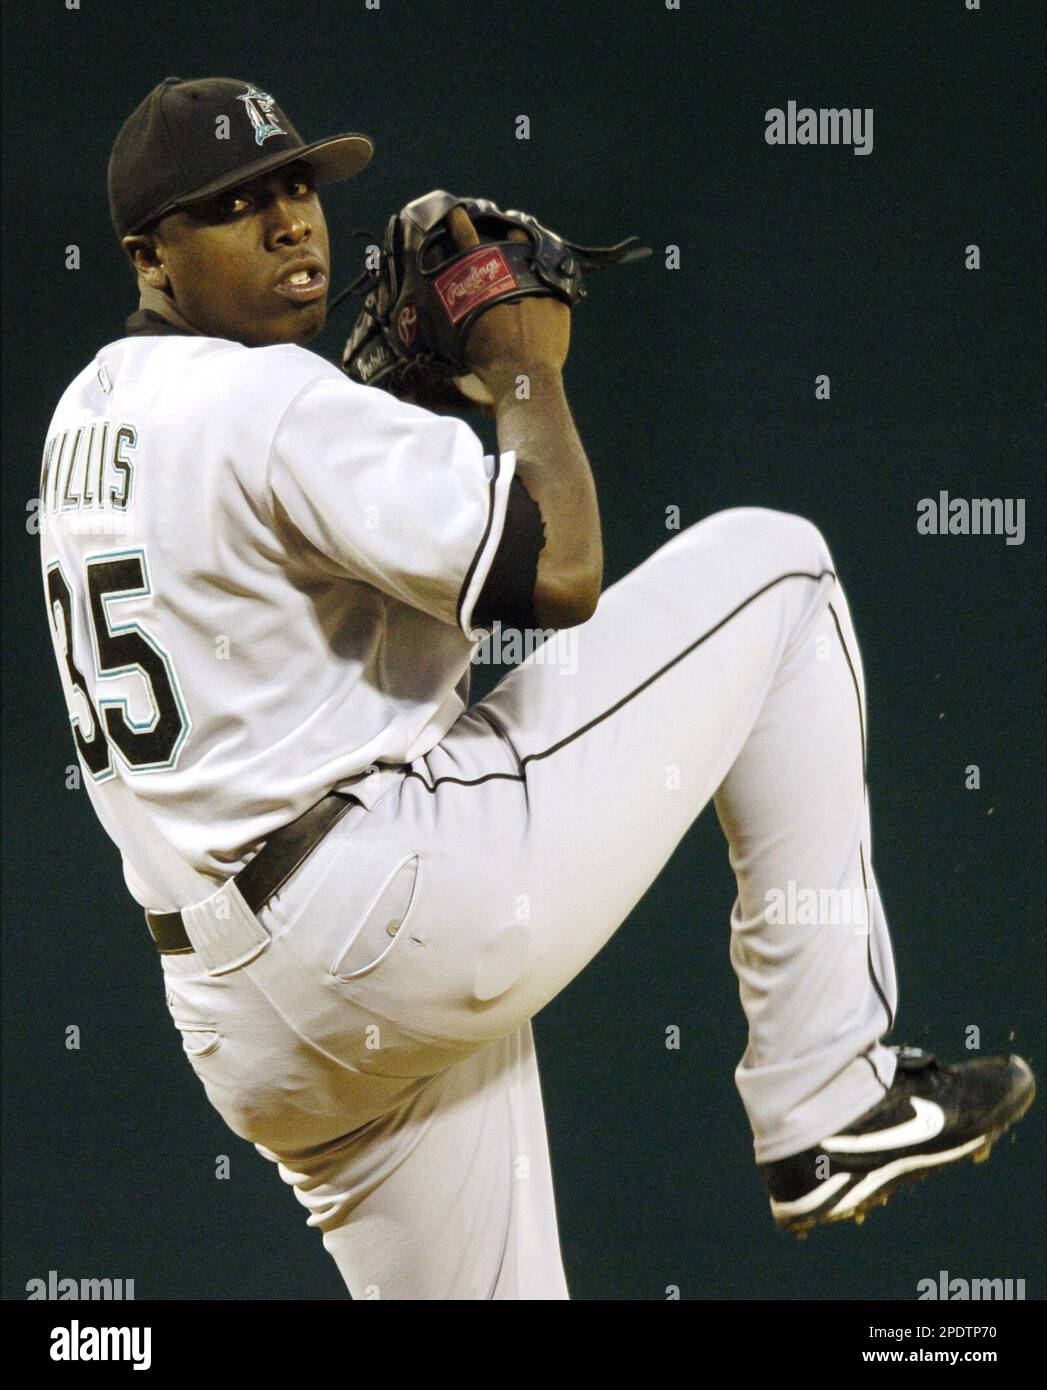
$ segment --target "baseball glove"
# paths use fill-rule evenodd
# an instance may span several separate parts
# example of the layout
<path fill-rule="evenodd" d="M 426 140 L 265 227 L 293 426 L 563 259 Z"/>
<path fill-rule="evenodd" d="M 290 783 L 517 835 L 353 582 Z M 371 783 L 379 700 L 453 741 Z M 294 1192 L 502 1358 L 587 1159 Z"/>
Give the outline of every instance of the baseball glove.
<path fill-rule="evenodd" d="M 532 215 L 514 210 L 503 211 L 486 199 L 458 198 L 440 189 L 410 202 L 389 220 L 376 268 L 364 272 L 330 307 L 355 290 L 366 297 L 342 356 L 342 368 L 354 381 L 387 389 L 399 397 L 429 406 L 462 405 L 462 394 L 477 402 L 490 402 L 486 389 L 472 374 L 465 353 L 466 341 L 476 318 L 497 305 L 515 302 L 529 295 L 555 296 L 571 307 L 587 295 L 582 271 L 601 266 L 627 263 L 651 254 L 634 236 L 606 248 L 589 248 L 567 241 L 540 224 Z M 480 239 L 477 245 L 460 251 L 447 224 L 448 214 L 458 205 L 466 210 Z"/>

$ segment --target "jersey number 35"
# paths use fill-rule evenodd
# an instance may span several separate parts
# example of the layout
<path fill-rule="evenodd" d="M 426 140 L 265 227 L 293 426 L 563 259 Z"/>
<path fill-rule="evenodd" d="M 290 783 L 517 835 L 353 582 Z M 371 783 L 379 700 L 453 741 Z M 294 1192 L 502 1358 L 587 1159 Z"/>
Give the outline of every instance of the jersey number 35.
<path fill-rule="evenodd" d="M 114 775 L 113 749 L 132 773 L 173 768 L 191 725 L 170 657 L 137 621 L 118 626 L 111 621 L 109 604 L 151 594 L 144 551 L 134 550 L 89 557 L 85 562 L 90 631 L 98 683 L 135 674 L 143 679 L 153 707 L 145 720 L 132 720 L 126 693 L 93 702 L 73 649 L 73 595 L 60 560 L 48 566 L 46 584 L 49 612 L 59 655 L 64 662 L 74 696 L 79 695 L 88 711 L 91 728 L 87 733 L 82 716 L 71 702 L 70 719 L 79 753 L 95 781 L 101 782 Z"/>

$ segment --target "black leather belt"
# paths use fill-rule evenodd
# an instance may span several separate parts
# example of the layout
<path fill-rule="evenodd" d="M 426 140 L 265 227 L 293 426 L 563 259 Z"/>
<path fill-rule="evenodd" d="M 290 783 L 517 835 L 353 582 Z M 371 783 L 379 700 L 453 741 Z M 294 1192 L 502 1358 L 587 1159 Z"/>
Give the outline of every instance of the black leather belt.
<path fill-rule="evenodd" d="M 331 792 L 295 820 L 275 831 L 248 864 L 235 876 L 234 881 L 251 911 L 256 912 L 270 899 L 324 837 L 358 799 L 349 793 Z M 145 915 L 150 932 L 160 953 L 186 952 L 194 949 L 185 928 L 181 912 L 158 913 L 146 911 Z"/>

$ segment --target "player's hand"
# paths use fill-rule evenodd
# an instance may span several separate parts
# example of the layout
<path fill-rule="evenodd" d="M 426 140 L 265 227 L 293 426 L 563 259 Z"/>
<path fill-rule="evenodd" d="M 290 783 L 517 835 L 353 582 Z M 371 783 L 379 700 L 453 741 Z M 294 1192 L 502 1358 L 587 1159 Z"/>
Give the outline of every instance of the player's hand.
<path fill-rule="evenodd" d="M 472 326 L 464 349 L 474 373 L 495 397 L 503 390 L 515 388 L 516 376 L 539 370 L 561 371 L 568 355 L 570 336 L 571 312 L 567 304 L 551 296 L 530 296 L 515 304 L 500 305 L 481 315 Z M 467 212 L 462 207 L 454 207 L 447 218 L 457 249 L 466 250 L 479 243 L 479 236 Z M 527 240 L 525 232 L 515 229 L 508 235 L 515 240 Z"/>

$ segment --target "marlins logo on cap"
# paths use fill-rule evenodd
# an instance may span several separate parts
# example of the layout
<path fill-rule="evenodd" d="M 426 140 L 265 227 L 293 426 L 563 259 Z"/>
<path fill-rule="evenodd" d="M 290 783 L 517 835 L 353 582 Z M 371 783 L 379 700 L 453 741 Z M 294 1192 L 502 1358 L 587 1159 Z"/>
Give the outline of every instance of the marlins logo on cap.
<path fill-rule="evenodd" d="M 282 126 L 272 119 L 275 100 L 271 95 L 262 91 L 250 83 L 246 90 L 238 99 L 243 102 L 254 129 L 256 144 L 260 145 L 272 135 L 287 133 Z"/>

